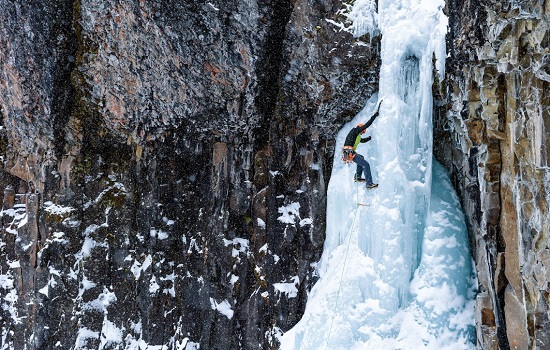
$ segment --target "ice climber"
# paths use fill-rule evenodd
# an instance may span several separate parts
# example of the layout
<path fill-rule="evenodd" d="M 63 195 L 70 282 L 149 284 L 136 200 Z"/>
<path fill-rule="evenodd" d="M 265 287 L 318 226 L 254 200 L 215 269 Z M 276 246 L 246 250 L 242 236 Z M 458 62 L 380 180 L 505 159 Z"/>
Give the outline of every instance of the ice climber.
<path fill-rule="evenodd" d="M 353 162 L 357 164 L 355 177 L 355 181 L 360 182 L 366 182 L 366 189 L 373 189 L 379 185 L 373 182 L 369 163 L 365 159 L 361 154 L 356 153 L 356 149 L 359 144 L 367 142 L 371 140 L 371 136 L 364 138 L 360 136 L 365 133 L 367 128 L 371 125 L 379 114 L 380 104 L 377 110 L 365 124 L 360 123 L 356 127 L 352 128 L 345 139 L 342 158 L 346 163 Z M 360 177 L 364 173 L 364 178 Z"/>

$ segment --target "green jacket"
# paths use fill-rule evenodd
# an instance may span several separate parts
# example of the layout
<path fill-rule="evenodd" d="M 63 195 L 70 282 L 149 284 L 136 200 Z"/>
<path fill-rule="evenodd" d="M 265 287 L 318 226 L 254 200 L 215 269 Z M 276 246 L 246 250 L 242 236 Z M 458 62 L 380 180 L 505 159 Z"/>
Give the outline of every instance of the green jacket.
<path fill-rule="evenodd" d="M 366 138 L 361 138 L 361 133 L 369 127 L 374 121 L 378 115 L 378 110 L 367 122 L 367 123 L 360 127 L 356 127 L 352 128 L 346 137 L 344 144 L 344 146 L 352 146 L 355 151 L 359 143 L 364 143 L 370 141 L 371 137 L 370 136 Z"/>

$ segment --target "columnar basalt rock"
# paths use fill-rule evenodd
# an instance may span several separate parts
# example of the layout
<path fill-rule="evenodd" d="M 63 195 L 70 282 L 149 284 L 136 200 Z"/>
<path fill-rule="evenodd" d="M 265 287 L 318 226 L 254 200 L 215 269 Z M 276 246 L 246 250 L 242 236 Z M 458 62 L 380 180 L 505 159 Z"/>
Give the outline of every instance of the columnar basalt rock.
<path fill-rule="evenodd" d="M 438 157 L 447 164 L 459 190 L 468 220 L 478 274 L 479 288 L 476 309 L 478 349 L 542 349 L 547 347 L 548 321 L 547 261 L 544 257 L 548 247 L 549 201 L 548 138 L 550 116 L 548 112 L 549 56 L 548 43 L 550 10 L 547 4 L 530 1 L 512 2 L 448 2 L 451 29 L 448 42 L 449 52 L 445 85 L 446 98 L 442 107 L 444 117 L 437 120 L 435 134 L 447 141 L 436 144 Z"/>

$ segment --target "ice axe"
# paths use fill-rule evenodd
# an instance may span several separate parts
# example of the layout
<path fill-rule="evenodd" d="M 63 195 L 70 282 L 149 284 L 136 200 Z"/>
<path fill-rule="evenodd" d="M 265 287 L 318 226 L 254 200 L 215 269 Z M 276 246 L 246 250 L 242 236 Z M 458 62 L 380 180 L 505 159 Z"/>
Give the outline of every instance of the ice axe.
<path fill-rule="evenodd" d="M 382 103 L 384 99 L 383 97 L 378 103 L 378 106 L 375 112 L 376 113 L 378 113 Z"/>

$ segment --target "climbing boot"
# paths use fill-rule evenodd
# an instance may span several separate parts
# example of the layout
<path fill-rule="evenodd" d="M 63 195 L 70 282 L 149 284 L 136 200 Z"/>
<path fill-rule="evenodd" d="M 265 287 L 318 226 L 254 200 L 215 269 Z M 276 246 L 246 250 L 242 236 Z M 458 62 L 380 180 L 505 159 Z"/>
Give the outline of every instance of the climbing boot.
<path fill-rule="evenodd" d="M 371 189 L 377 188 L 378 186 L 378 184 L 373 183 L 369 185 L 366 185 L 366 188 L 370 190 Z"/>

